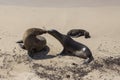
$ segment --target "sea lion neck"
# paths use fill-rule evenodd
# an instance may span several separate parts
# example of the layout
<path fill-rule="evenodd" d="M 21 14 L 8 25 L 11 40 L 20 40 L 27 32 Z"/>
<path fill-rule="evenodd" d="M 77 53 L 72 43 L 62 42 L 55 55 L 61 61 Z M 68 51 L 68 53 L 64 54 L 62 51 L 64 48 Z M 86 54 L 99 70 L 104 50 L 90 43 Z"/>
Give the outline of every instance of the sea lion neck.
<path fill-rule="evenodd" d="M 56 30 L 49 30 L 48 33 L 54 37 L 64 46 L 64 40 L 66 37 L 64 36 L 67 36 L 61 33 Z"/>

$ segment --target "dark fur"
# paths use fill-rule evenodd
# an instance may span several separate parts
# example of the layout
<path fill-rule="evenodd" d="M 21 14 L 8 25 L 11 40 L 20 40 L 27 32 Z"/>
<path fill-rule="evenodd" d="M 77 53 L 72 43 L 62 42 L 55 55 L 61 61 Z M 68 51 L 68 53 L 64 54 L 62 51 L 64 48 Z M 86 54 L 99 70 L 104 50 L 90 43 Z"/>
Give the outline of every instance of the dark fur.
<path fill-rule="evenodd" d="M 81 29 L 73 29 L 69 31 L 68 31 L 67 35 L 71 37 L 77 37 L 84 36 L 86 38 L 90 38 L 91 37 L 88 31 Z"/>
<path fill-rule="evenodd" d="M 67 35 L 62 34 L 56 30 L 49 30 L 48 33 L 54 37 L 58 40 L 60 40 L 58 41 L 62 44 L 63 48 L 63 51 L 59 54 L 62 55 L 68 55 L 77 56 L 84 59 L 86 59 L 88 60 L 84 62 L 87 63 L 89 63 L 94 59 L 90 50 L 88 47 L 74 40 L 70 37 Z M 81 53 L 82 50 L 83 53 Z"/>
<path fill-rule="evenodd" d="M 46 39 L 44 37 L 40 36 L 39 37 L 39 39 L 35 37 L 38 35 L 39 35 L 46 33 L 46 31 L 38 28 L 31 28 L 27 30 L 26 30 L 23 36 L 23 39 L 19 41 L 16 42 L 19 43 L 20 47 L 23 49 L 29 50 L 28 51 L 28 53 L 32 53 L 40 51 L 45 48 L 46 44 Z"/>

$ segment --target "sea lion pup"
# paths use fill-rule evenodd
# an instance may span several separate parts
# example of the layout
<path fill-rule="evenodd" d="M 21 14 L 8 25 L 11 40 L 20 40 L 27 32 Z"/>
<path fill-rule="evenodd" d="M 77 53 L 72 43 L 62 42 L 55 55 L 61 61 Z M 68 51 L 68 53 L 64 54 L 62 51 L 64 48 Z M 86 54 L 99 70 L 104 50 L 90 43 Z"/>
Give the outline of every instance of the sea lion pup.
<path fill-rule="evenodd" d="M 27 30 L 26 30 L 23 36 L 23 39 L 19 41 L 16 42 L 19 43 L 20 47 L 23 49 L 29 50 L 28 51 L 28 53 L 32 53 L 40 51 L 45 48 L 46 44 L 46 39 L 44 37 L 40 36 L 39 36 L 39 40 L 37 37 L 37 35 L 40 35 L 45 33 L 46 33 L 46 30 L 41 29 L 37 28 L 31 28 Z"/>
<path fill-rule="evenodd" d="M 67 35 L 74 38 L 74 37 L 78 38 L 76 37 L 84 36 L 86 38 L 90 38 L 91 37 L 88 31 L 81 29 L 73 29 L 69 31 L 68 31 Z"/>
<path fill-rule="evenodd" d="M 86 64 L 89 63 L 94 59 L 90 50 L 88 47 L 72 39 L 70 36 L 62 34 L 56 30 L 48 30 L 47 32 L 58 40 L 62 45 L 63 47 L 63 51 L 58 55 L 65 55 L 76 56 L 81 58 L 86 59 L 84 63 Z"/>

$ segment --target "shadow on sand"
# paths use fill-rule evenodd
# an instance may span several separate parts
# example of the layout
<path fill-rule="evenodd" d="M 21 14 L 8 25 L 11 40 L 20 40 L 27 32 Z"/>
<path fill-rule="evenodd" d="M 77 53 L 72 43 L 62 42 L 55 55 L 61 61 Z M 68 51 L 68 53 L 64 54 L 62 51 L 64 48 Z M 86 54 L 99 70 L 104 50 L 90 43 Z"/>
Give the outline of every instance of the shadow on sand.
<path fill-rule="evenodd" d="M 48 55 L 48 54 L 50 50 L 50 49 L 47 45 L 44 49 L 39 52 L 33 53 L 28 53 L 28 54 L 31 58 L 36 60 L 49 59 L 56 57 L 55 55 Z"/>

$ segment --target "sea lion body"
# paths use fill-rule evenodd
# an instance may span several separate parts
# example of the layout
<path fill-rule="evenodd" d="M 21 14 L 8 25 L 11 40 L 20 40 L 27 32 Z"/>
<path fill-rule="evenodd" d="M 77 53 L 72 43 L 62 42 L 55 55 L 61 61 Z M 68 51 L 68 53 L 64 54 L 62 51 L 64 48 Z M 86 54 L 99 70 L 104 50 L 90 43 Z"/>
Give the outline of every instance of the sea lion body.
<path fill-rule="evenodd" d="M 46 31 L 38 28 L 31 28 L 27 30 L 26 30 L 23 36 L 23 37 L 22 41 L 18 41 L 17 43 L 21 43 L 23 42 L 23 43 L 22 47 L 21 44 L 20 44 L 21 48 L 28 50 L 28 52 L 32 53 L 35 52 L 41 51 L 46 45 L 46 39 L 44 37 L 40 36 L 39 36 L 39 40 L 37 37 L 37 35 L 40 35 L 45 33 L 46 33 Z"/>
<path fill-rule="evenodd" d="M 86 38 L 90 38 L 91 37 L 88 31 L 81 29 L 73 29 L 69 31 L 68 31 L 67 35 L 71 37 L 77 37 L 75 38 L 82 36 L 84 36 Z"/>
<path fill-rule="evenodd" d="M 48 30 L 48 33 L 54 37 L 62 44 L 63 48 L 63 51 L 59 54 L 62 55 L 68 55 L 75 56 L 85 59 L 87 59 L 87 61 L 85 61 L 85 63 L 89 63 L 94 59 L 91 52 L 89 48 L 83 44 L 80 43 L 72 39 L 70 36 L 62 34 L 56 30 Z"/>

